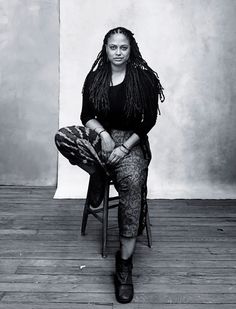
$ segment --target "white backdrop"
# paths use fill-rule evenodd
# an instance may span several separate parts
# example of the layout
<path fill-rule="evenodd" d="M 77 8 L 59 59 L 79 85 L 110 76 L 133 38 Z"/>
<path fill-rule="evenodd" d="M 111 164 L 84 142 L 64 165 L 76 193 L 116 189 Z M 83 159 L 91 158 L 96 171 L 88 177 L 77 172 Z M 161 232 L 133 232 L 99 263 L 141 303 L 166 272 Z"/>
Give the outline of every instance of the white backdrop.
<path fill-rule="evenodd" d="M 234 17 L 230 6 L 236 7 L 234 0 L 228 0 L 226 5 L 219 0 L 209 1 L 201 0 L 197 1 L 181 0 L 123 0 L 119 1 L 111 0 L 60 0 L 60 112 L 59 127 L 82 123 L 79 118 L 82 100 L 81 92 L 84 79 L 102 46 L 102 41 L 106 32 L 112 28 L 119 26 L 124 26 L 134 32 L 143 57 L 153 69 L 157 71 L 165 89 L 166 103 L 161 105 L 162 116 L 159 117 L 156 125 L 149 134 L 153 156 L 150 168 L 148 184 L 150 198 L 218 198 L 236 197 L 230 169 L 226 165 L 227 161 L 234 160 L 235 152 L 226 149 L 223 154 L 219 146 L 219 142 L 229 129 L 232 135 L 236 130 L 235 126 L 229 128 L 225 117 L 232 112 L 232 102 L 227 90 L 224 86 L 227 72 L 232 69 L 232 62 L 236 62 L 232 48 L 235 44 L 235 40 L 227 38 L 233 23 Z M 88 175 L 76 166 L 71 166 L 68 161 L 59 155 L 57 198 L 85 197 L 88 181 Z M 231 64 L 226 64 L 219 60 L 226 53 L 231 60 Z M 224 96 L 226 109 L 222 112 L 222 98 Z M 217 123 L 221 123 L 224 132 L 217 130 Z M 225 143 L 231 142 L 226 138 Z"/>

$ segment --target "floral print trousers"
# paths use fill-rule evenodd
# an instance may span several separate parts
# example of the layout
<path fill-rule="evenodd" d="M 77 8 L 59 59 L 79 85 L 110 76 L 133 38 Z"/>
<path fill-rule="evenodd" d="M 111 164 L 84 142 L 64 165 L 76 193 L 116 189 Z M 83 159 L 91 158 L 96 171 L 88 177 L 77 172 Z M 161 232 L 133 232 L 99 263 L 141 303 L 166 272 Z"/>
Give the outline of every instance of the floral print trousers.
<path fill-rule="evenodd" d="M 77 165 L 82 168 L 90 174 L 93 174 L 100 166 L 113 181 L 119 196 L 118 219 L 120 236 L 127 237 L 135 237 L 141 233 L 145 226 L 145 220 L 147 208 L 147 203 L 146 199 L 147 191 L 146 181 L 147 183 L 148 166 L 151 158 L 151 154 L 148 141 L 147 139 L 134 146 L 128 154 L 115 165 L 108 165 L 102 160 L 101 153 L 101 140 L 98 134 L 93 130 L 80 126 L 65 127 L 60 129 L 55 136 L 55 142 L 58 149 L 73 165 Z M 111 130 L 109 132 L 117 147 L 127 140 L 132 133 L 131 131 Z"/>

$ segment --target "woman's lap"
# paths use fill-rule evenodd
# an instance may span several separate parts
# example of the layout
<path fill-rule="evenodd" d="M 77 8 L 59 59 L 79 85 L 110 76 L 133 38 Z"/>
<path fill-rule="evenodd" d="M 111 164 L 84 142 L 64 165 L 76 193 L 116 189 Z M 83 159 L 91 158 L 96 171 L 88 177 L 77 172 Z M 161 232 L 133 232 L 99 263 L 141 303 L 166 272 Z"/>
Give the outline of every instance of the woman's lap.
<path fill-rule="evenodd" d="M 55 142 L 59 151 L 69 160 L 71 164 L 79 166 L 90 173 L 95 166 L 102 166 L 114 181 L 115 185 L 120 197 L 120 202 L 118 214 L 120 233 L 121 236 L 130 237 L 136 237 L 138 233 L 139 221 L 141 207 L 142 189 L 146 182 L 148 164 L 149 162 L 144 156 L 143 152 L 139 144 L 132 148 L 129 154 L 122 159 L 116 166 L 108 166 L 101 160 L 101 140 L 97 133 L 93 130 L 78 126 L 71 126 L 69 127 L 61 128 L 57 133 L 55 137 Z M 117 147 L 123 143 L 133 132 L 113 130 L 110 133 Z"/>

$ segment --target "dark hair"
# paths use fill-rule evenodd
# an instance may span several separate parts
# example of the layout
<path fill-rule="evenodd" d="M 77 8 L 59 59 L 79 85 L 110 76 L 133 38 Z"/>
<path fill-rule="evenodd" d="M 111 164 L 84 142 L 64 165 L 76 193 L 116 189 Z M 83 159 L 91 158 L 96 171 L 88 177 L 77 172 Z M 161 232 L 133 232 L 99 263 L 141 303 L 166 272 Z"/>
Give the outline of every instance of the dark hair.
<path fill-rule="evenodd" d="M 158 98 L 163 102 L 165 98 L 163 92 L 163 88 L 159 80 L 158 74 L 149 67 L 147 63 L 142 57 L 137 43 L 132 32 L 124 27 L 118 27 L 110 30 L 104 37 L 102 49 L 99 53 L 89 73 L 86 78 L 83 89 L 88 82 L 89 92 L 89 98 L 94 104 L 96 110 L 106 112 L 109 110 L 108 92 L 111 81 L 111 67 L 110 63 L 107 59 L 106 49 L 106 45 L 110 36 L 114 34 L 120 33 L 124 34 L 129 41 L 130 45 L 130 55 L 127 63 L 125 84 L 126 92 L 126 104 L 125 109 L 128 115 L 135 115 L 143 112 L 144 107 L 147 101 L 147 97 L 144 97 L 144 93 L 148 93 L 151 99 L 149 102 L 154 102 L 155 106 L 151 106 L 159 111 Z M 93 80 L 89 83 L 91 75 L 93 75 Z M 148 91 L 144 90 L 148 87 Z"/>

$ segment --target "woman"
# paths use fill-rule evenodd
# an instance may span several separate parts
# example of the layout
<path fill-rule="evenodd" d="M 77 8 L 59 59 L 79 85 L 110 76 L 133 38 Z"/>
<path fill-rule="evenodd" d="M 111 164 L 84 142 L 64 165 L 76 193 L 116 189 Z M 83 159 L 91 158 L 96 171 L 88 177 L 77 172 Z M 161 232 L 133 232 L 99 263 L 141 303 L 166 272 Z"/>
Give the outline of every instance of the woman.
<path fill-rule="evenodd" d="M 86 78 L 83 89 L 83 103 L 81 115 L 81 121 L 85 127 L 72 126 L 60 129 L 56 135 L 55 141 L 59 150 L 71 163 L 79 166 L 90 174 L 95 188 L 90 197 L 91 203 L 96 208 L 100 203 L 103 196 L 103 180 L 106 173 L 112 178 L 120 198 L 118 213 L 120 244 L 120 249 L 116 255 L 115 291 L 118 302 L 127 303 L 131 301 L 133 297 L 132 268 L 132 257 L 135 247 L 136 239 L 140 231 L 140 218 L 143 202 L 146 198 L 146 184 L 148 167 L 151 157 L 148 141 L 147 134 L 154 125 L 159 111 L 158 100 L 164 101 L 163 89 L 160 83 L 157 73 L 152 70 L 143 59 L 132 32 L 122 27 L 118 27 L 109 31 L 104 38 L 103 47 Z"/>

